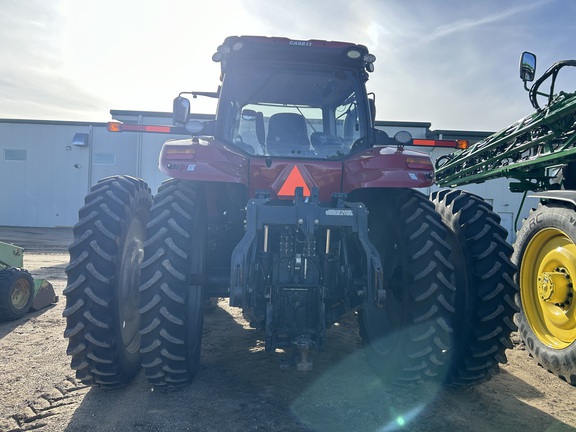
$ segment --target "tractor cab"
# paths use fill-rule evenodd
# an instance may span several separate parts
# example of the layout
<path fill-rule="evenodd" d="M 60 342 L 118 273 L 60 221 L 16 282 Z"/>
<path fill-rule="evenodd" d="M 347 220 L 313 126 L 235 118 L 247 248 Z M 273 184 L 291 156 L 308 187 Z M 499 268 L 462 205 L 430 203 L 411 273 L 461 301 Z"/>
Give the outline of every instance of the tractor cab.
<path fill-rule="evenodd" d="M 358 149 L 366 146 L 372 129 L 373 101 L 368 100 L 364 84 L 376 58 L 364 46 L 349 43 L 318 41 L 297 41 L 284 38 L 250 37 L 228 37 L 214 55 L 213 60 L 221 64 L 222 88 L 214 94 L 219 98 L 217 119 L 213 133 L 216 139 L 232 146 L 243 153 L 253 156 L 325 159 L 341 159 Z M 174 122 L 189 129 L 189 101 L 180 95 L 174 102 L 175 111 Z M 194 127 L 200 134 L 213 125 L 194 122 Z"/>

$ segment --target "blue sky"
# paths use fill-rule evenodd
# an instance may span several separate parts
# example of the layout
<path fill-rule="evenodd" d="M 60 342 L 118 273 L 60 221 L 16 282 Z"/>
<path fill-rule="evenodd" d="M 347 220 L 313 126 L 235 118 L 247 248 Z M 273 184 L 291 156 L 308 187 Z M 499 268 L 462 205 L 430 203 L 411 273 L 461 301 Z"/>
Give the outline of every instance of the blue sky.
<path fill-rule="evenodd" d="M 493 0 L 469 2 L 458 0 L 273 0 L 209 0 L 204 2 L 184 0 L 145 1 L 133 0 L 0 0 L 0 118 L 106 121 L 110 119 L 109 109 L 170 111 L 172 98 L 183 90 L 215 90 L 219 81 L 219 65 L 211 61 L 211 55 L 226 36 L 241 34 L 349 41 L 366 45 L 378 57 L 367 88 L 376 94 L 378 120 L 431 122 L 433 129 L 499 130 L 532 111 L 518 74 L 518 61 L 521 51 L 528 50 L 537 54 L 540 74 L 555 60 L 576 58 L 573 27 L 576 20 L 576 2 L 561 0 Z M 193 104 L 193 112 L 208 112 L 211 107 Z"/>

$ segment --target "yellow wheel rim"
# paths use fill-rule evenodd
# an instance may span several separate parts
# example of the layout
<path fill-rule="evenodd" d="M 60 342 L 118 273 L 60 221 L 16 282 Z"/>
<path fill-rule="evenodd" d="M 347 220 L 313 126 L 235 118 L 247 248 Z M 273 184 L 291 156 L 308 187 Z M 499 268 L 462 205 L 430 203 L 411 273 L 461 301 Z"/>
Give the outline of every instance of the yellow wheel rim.
<path fill-rule="evenodd" d="M 547 346 L 557 349 L 564 349 L 574 342 L 576 335 L 576 308 L 574 304 L 574 284 L 576 284 L 576 244 L 562 231 L 555 228 L 548 228 L 538 232 L 528 243 L 521 263 L 520 274 L 520 289 L 523 311 L 530 326 L 539 340 Z"/>
<path fill-rule="evenodd" d="M 21 309 L 25 307 L 29 299 L 32 294 L 32 289 L 29 283 L 26 279 L 21 277 L 15 281 L 15 287 L 12 293 L 11 300 L 13 306 L 17 309 Z"/>

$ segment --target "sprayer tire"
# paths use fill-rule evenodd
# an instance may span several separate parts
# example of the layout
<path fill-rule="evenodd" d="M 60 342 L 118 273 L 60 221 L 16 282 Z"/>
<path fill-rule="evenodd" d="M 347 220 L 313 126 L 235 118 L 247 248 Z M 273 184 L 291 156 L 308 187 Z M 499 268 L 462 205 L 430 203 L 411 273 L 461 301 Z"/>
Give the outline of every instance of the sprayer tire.
<path fill-rule="evenodd" d="M 515 298 L 520 311 L 515 315 L 515 321 L 519 328 L 519 334 L 531 356 L 544 368 L 572 385 L 576 385 L 576 308 L 574 282 L 576 275 L 576 213 L 572 208 L 565 205 L 541 204 L 536 210 L 532 210 L 518 233 L 513 258 L 513 262 L 519 266 L 517 281 L 519 288 Z"/>

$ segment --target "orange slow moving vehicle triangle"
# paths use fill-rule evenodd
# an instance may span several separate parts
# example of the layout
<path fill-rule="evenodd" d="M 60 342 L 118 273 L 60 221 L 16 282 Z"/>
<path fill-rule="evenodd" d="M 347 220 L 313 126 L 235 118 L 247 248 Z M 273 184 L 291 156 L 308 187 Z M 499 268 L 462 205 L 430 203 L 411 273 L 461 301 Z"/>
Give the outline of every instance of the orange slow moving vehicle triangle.
<path fill-rule="evenodd" d="M 278 193 L 278 197 L 291 197 L 295 195 L 295 187 L 303 187 L 303 196 L 310 196 L 310 190 L 300 172 L 297 166 L 295 165 L 282 186 Z"/>

